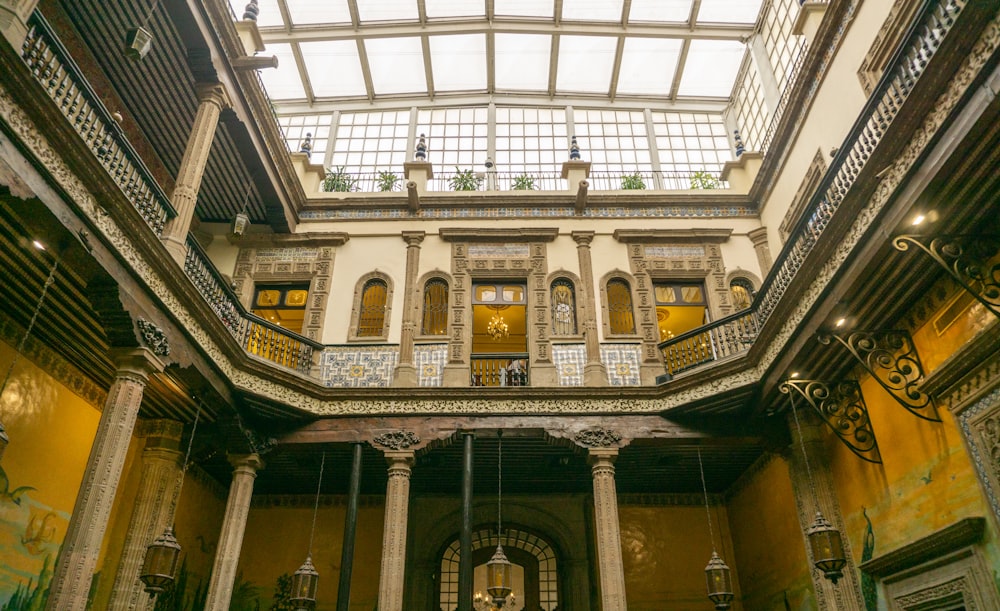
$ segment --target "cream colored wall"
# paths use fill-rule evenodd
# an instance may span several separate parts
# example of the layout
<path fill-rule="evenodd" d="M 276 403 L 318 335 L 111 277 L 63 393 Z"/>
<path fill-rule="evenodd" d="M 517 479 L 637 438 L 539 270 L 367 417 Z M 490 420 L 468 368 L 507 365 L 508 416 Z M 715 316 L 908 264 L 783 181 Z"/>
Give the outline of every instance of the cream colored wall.
<path fill-rule="evenodd" d="M 406 255 L 406 245 L 400 234 L 391 234 L 383 229 L 379 234 L 368 237 L 352 237 L 345 245 L 338 247 L 334 260 L 333 281 L 321 341 L 327 344 L 346 344 L 349 333 L 355 288 L 360 278 L 373 271 L 380 271 L 392 279 L 392 298 L 390 316 L 390 324 L 387 343 L 399 343 L 402 318 L 402 303 L 404 291 Z"/>
<path fill-rule="evenodd" d="M 205 251 L 208 256 L 219 272 L 231 279 L 235 269 L 240 247 L 229 242 L 229 225 L 217 223 L 203 223 L 199 225 L 198 231 L 211 235 L 212 239 Z"/>
<path fill-rule="evenodd" d="M 838 47 L 836 56 L 816 94 L 813 104 L 805 121 L 800 122 L 800 130 L 795 139 L 789 144 L 792 148 L 773 190 L 769 197 L 761 203 L 761 223 L 767 227 L 772 254 L 776 257 L 782 246 L 778 229 L 818 149 L 822 151 L 828 164 L 831 160 L 830 150 L 841 145 L 866 101 L 866 97 L 857 74 L 864 58 L 871 46 L 893 3 L 886 0 L 861 3 L 842 44 Z"/>
<path fill-rule="evenodd" d="M 451 255 L 451 244 L 442 240 L 437 233 L 429 233 L 421 245 L 420 260 L 417 277 L 418 279 L 426 273 L 436 270 L 442 271 L 450 275 L 452 274 Z"/>
<path fill-rule="evenodd" d="M 567 271 L 580 278 L 579 258 L 577 251 L 577 245 L 570 234 L 566 232 L 561 232 L 559 236 L 552 242 L 547 245 L 548 265 L 548 272 L 551 273 L 561 270 Z"/>
<path fill-rule="evenodd" d="M 734 233 L 729 240 L 721 244 L 720 248 L 725 266 L 725 270 L 727 274 L 734 271 L 741 270 L 752 273 L 761 282 L 764 277 L 753 244 L 746 233 Z"/>

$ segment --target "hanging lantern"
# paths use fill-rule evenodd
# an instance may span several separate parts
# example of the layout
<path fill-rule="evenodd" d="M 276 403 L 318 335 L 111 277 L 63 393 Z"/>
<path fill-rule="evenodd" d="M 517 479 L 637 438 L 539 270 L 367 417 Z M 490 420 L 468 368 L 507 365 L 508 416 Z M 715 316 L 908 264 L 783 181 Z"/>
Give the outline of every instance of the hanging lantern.
<path fill-rule="evenodd" d="M 724 611 L 730 609 L 734 595 L 730 569 L 714 550 L 711 558 L 705 569 L 707 584 L 708 597 L 715 605 L 716 611 Z"/>
<path fill-rule="evenodd" d="M 174 535 L 172 527 L 168 526 L 162 535 L 148 546 L 140 574 L 140 579 L 145 585 L 145 591 L 151 595 L 159 594 L 166 591 L 172 586 L 181 548 Z"/>
<path fill-rule="evenodd" d="M 251 223 L 250 219 L 245 210 L 243 210 L 235 215 L 234 219 L 231 226 L 231 233 L 233 236 L 238 238 L 244 235 Z"/>
<path fill-rule="evenodd" d="M 135 27 L 128 30 L 126 37 L 126 47 L 124 51 L 125 55 L 130 59 L 136 61 L 142 60 L 150 51 L 153 37 L 151 33 L 143 27 Z"/>
<path fill-rule="evenodd" d="M 292 580 L 290 602 L 294 603 L 297 609 L 313 610 L 316 605 L 316 596 L 319 575 L 312 562 L 311 556 L 307 556 L 307 558 L 303 564 L 294 574 Z"/>
<path fill-rule="evenodd" d="M 497 550 L 487 564 L 487 580 L 488 586 L 487 591 L 492 596 L 494 605 L 502 607 L 511 591 L 512 577 L 512 570 L 511 565 L 502 549 L 502 546 L 498 544 Z"/>
<path fill-rule="evenodd" d="M 811 548 L 814 565 L 823 572 L 825 577 L 835 584 L 843 576 L 842 569 L 846 564 L 846 562 L 841 535 L 823 515 L 818 510 L 814 522 L 806 531 Z"/>

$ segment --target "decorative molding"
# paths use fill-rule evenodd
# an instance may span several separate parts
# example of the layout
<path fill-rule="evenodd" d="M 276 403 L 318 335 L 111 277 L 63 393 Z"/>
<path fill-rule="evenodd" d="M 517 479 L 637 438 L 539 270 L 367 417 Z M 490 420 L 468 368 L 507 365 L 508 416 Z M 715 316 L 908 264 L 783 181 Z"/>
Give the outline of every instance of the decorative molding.
<path fill-rule="evenodd" d="M 978 516 L 965 518 L 927 536 L 889 552 L 879 555 L 860 565 L 860 570 L 878 577 L 882 577 L 896 573 L 944 555 L 980 541 L 985 531 L 985 518 Z"/>
<path fill-rule="evenodd" d="M 161 329 L 155 325 L 141 318 L 137 319 L 137 325 L 142 336 L 143 341 L 152 352 L 158 356 L 168 356 L 170 352 L 169 342 Z"/>
<path fill-rule="evenodd" d="M 728 241 L 734 231 L 730 228 L 724 229 L 698 228 L 688 229 L 638 229 L 632 230 L 618 229 L 613 232 L 613 236 L 616 241 L 626 244 L 659 244 L 692 243 L 702 244 L 721 243 Z"/>
<path fill-rule="evenodd" d="M 345 245 L 350 239 L 350 234 L 346 232 L 329 232 L 319 233 L 307 232 L 305 233 L 277 234 L 270 233 L 264 234 L 256 234 L 250 233 L 240 237 L 229 235 L 227 237 L 229 242 L 242 248 L 254 249 L 275 248 L 299 248 L 303 247 L 310 248 L 335 247 Z"/>
<path fill-rule="evenodd" d="M 940 399 L 954 413 L 958 414 L 984 392 L 987 392 L 1000 381 L 1000 353 L 996 350 L 1000 342 L 1000 321 L 991 318 L 987 327 L 961 345 L 942 363 L 928 375 L 921 385 L 923 391 Z"/>
<path fill-rule="evenodd" d="M 251 501 L 251 508 L 295 508 L 312 509 L 316 500 L 316 495 L 254 495 Z M 348 495 L 320 495 L 319 504 L 320 508 L 346 506 L 348 502 Z M 357 504 L 361 507 L 382 507 L 386 504 L 384 495 L 359 495 Z"/>
<path fill-rule="evenodd" d="M 455 228 L 440 228 L 439 233 L 440 239 L 446 242 L 485 243 L 553 242 L 559 233 L 559 228 L 485 228 L 477 229 Z"/>
<path fill-rule="evenodd" d="M 591 448 L 603 448 L 615 446 L 619 446 L 622 439 L 621 434 L 613 430 L 602 428 L 594 428 L 578 432 L 573 438 L 576 443 L 584 447 Z"/>
<path fill-rule="evenodd" d="M 1000 450 L 1000 387 L 995 387 L 992 391 L 964 410 L 958 416 L 958 423 L 968 449 L 970 457 L 988 503 L 993 512 L 996 523 L 1000 525 L 1000 462 L 996 459 Z"/>
<path fill-rule="evenodd" d="M 414 432 L 398 430 L 376 435 L 372 441 L 373 444 L 394 451 L 405 450 L 420 443 L 420 439 Z"/>
<path fill-rule="evenodd" d="M 779 227 L 779 233 L 783 242 L 787 240 L 796 224 L 803 215 L 808 204 L 818 188 L 828 167 L 824 154 L 821 150 L 817 150 L 791 203 Z"/>
<path fill-rule="evenodd" d="M 440 203 L 453 205 L 429 206 L 432 194 L 428 193 L 421 196 L 422 208 L 413 213 L 412 220 L 423 220 L 507 219 L 514 218 L 539 219 L 571 219 L 575 218 L 606 219 L 648 218 L 652 219 L 673 218 L 756 218 L 759 211 L 744 195 L 734 199 L 732 204 L 706 206 L 702 205 L 641 205 L 627 206 L 615 205 L 595 206 L 589 205 L 579 215 L 573 205 L 511 206 L 511 200 L 524 196 L 512 198 L 506 192 L 502 198 L 496 197 L 496 206 L 453 206 L 454 200 Z M 373 219 L 398 220 L 406 206 L 402 203 L 396 206 L 386 205 L 379 207 L 342 207 L 323 209 L 313 205 L 299 212 L 299 218 L 304 222 L 321 222 L 331 220 L 356 221 L 369 221 Z M 670 199 L 670 195 L 657 192 L 658 200 Z M 589 204 L 600 197 L 591 192 Z"/>

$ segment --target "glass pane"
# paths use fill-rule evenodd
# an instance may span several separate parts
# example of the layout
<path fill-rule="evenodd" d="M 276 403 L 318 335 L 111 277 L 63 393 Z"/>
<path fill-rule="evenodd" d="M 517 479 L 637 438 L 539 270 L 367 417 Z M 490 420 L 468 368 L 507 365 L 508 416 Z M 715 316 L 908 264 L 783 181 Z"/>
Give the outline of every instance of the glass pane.
<path fill-rule="evenodd" d="M 700 286 L 685 286 L 681 288 L 681 292 L 682 300 L 686 303 L 704 303 L 705 301 L 702 289 Z"/>
<path fill-rule="evenodd" d="M 485 16 L 485 2 L 482 0 L 425 0 L 425 10 L 428 18 L 449 17 Z"/>
<path fill-rule="evenodd" d="M 305 99 L 305 92 L 290 45 L 283 43 L 269 43 L 267 48 L 268 53 L 278 57 L 279 66 L 275 69 L 260 70 L 259 73 L 269 97 L 275 100 L 290 99 Z"/>
<path fill-rule="evenodd" d="M 280 304 L 281 296 L 281 290 L 259 290 L 255 301 L 255 305 L 264 307 L 271 306 L 276 306 Z"/>
<path fill-rule="evenodd" d="M 382 337 L 383 331 L 387 291 L 387 286 L 382 280 L 373 280 L 366 283 L 362 295 L 362 300 L 359 316 L 358 337 Z"/>
<path fill-rule="evenodd" d="M 430 36 L 429 42 L 432 64 L 434 86 L 435 90 L 486 90 L 486 36 L 481 34 L 464 35 Z"/>
<path fill-rule="evenodd" d="M 323 41 L 301 43 L 300 47 L 314 95 L 318 97 L 365 95 L 366 91 L 356 41 Z"/>
<path fill-rule="evenodd" d="M 745 23 L 752 24 L 756 22 L 760 12 L 762 0 L 702 0 L 697 18 L 697 22 L 730 23 Z"/>
<path fill-rule="evenodd" d="M 694 40 L 691 41 L 678 92 L 679 96 L 712 97 L 729 97 L 732 92 L 736 77 L 746 51 L 745 45 L 737 41 L 711 40 Z"/>
<path fill-rule="evenodd" d="M 566 20 L 595 21 L 620 21 L 622 16 L 623 0 L 564 0 L 563 5 L 562 18 Z"/>
<path fill-rule="evenodd" d="M 617 39 L 609 37 L 589 36 L 560 36 L 557 82 L 557 90 L 562 91 L 572 91 L 598 93 L 607 92 L 610 86 L 610 79 L 616 53 Z"/>
<path fill-rule="evenodd" d="M 497 300 L 497 291 L 495 286 L 478 286 L 476 289 L 476 300 L 483 302 L 492 302 Z"/>
<path fill-rule="evenodd" d="M 629 22 L 648 21 L 673 22 L 685 22 L 689 19 L 693 0 L 632 0 L 629 15 Z"/>
<path fill-rule="evenodd" d="M 442 280 L 432 280 L 425 286 L 424 299 L 422 333 L 426 335 L 443 335 L 447 333 L 448 297 L 448 285 Z"/>
<path fill-rule="evenodd" d="M 670 286 L 654 286 L 654 293 L 656 302 L 666 304 L 677 302 L 674 292 L 674 287 Z"/>
<path fill-rule="evenodd" d="M 498 90 L 546 90 L 548 86 L 549 60 L 551 49 L 551 35 L 515 34 L 496 33 L 495 38 L 495 85 Z"/>
<path fill-rule="evenodd" d="M 630 288 L 626 281 L 618 279 L 613 279 L 607 283 L 608 312 L 610 333 L 615 334 L 635 334 L 635 329 Z"/>
<path fill-rule="evenodd" d="M 360 0 L 358 4 L 359 19 L 363 22 L 368 21 L 403 20 L 418 20 L 417 2 L 413 0 Z"/>
<path fill-rule="evenodd" d="M 326 23 L 351 23 L 350 14 L 346 0 L 291 0 L 286 3 L 292 21 L 294 25 Z"/>
<path fill-rule="evenodd" d="M 524 301 L 523 287 L 517 286 L 503 286 L 503 301 L 506 302 L 519 303 Z"/>
<path fill-rule="evenodd" d="M 682 45 L 681 41 L 677 39 L 626 38 L 622 56 L 617 89 L 619 93 L 669 95 Z"/>
<path fill-rule="evenodd" d="M 523 16 L 546 17 L 553 18 L 553 13 L 554 3 L 549 1 L 533 0 L 495 0 L 495 7 L 494 11 L 496 15 L 511 16 Z"/>
<path fill-rule="evenodd" d="M 258 0 L 259 13 L 257 19 L 257 23 L 258 27 L 284 26 L 284 23 L 276 0 Z M 230 0 L 230 4 L 237 20 L 241 20 L 248 2 L 245 0 Z M 270 45 L 267 49 L 270 50 Z"/>
<path fill-rule="evenodd" d="M 293 307 L 298 307 L 305 306 L 308 294 L 308 290 L 289 290 L 286 295 L 285 301 L 285 305 Z"/>
<path fill-rule="evenodd" d="M 375 94 L 410 93 L 425 91 L 427 87 L 426 83 L 422 48 L 419 37 L 404 37 L 402 38 L 382 38 L 364 40 L 370 67 Z"/>

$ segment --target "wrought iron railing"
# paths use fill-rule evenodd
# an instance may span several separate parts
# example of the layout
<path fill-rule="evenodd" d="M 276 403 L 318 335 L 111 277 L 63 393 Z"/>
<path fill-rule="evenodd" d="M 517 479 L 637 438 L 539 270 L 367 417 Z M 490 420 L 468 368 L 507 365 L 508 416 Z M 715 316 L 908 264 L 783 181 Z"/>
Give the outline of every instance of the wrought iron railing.
<path fill-rule="evenodd" d="M 728 183 L 719 179 L 720 167 L 693 173 L 657 171 L 614 172 L 600 171 L 592 171 L 589 175 L 590 189 L 594 191 L 650 190 L 687 190 L 697 188 L 728 188 Z"/>
<path fill-rule="evenodd" d="M 29 19 L 27 36 L 22 46 L 21 56 L 28 68 L 79 135 L 99 160 L 107 172 L 155 234 L 159 236 L 166 222 L 177 215 L 167 197 L 112 115 L 92 88 L 80 69 L 41 14 L 36 10 Z"/>
<path fill-rule="evenodd" d="M 196 240 L 189 236 L 187 242 L 188 247 L 184 267 L 185 273 L 211 308 L 244 350 L 252 354 L 287 368 L 307 373 L 312 369 L 314 353 L 323 349 L 323 345 L 247 312 L 239 301 L 232 289 L 218 272 Z"/>
<path fill-rule="evenodd" d="M 673 373 L 690 369 L 748 350 L 784 295 L 866 164 L 881 141 L 945 37 L 951 30 L 958 15 L 967 4 L 967 0 L 938 0 L 926 3 L 890 62 L 882 78 L 836 156 L 810 203 L 810 213 L 800 219 L 759 291 L 750 309 L 708 324 L 659 344 L 668 372 Z"/>
<path fill-rule="evenodd" d="M 529 386 L 528 371 L 528 353 L 499 353 L 497 354 L 472 354 L 471 359 L 471 375 L 470 382 L 472 386 L 517 387 L 516 386 Z"/>

